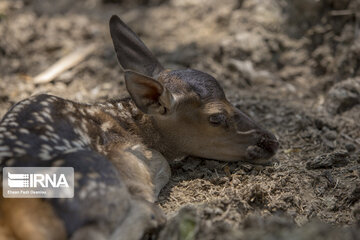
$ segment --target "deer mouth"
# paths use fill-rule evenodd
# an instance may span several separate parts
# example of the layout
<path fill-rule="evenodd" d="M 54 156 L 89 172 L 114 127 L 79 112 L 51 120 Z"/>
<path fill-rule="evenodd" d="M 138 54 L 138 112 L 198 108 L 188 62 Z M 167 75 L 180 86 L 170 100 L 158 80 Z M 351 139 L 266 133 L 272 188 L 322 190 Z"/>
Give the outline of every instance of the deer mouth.
<path fill-rule="evenodd" d="M 270 165 L 272 162 L 271 157 L 274 156 L 279 146 L 279 143 L 274 137 L 270 138 L 266 138 L 262 137 L 258 142 L 256 145 L 252 145 L 247 147 L 246 152 L 247 157 L 247 161 L 256 164 L 266 165 Z"/>
<path fill-rule="evenodd" d="M 264 165 L 265 164 L 269 165 L 271 163 L 271 159 L 270 158 L 272 155 L 264 149 L 258 146 L 254 145 L 250 146 L 249 146 L 246 151 L 247 155 L 246 161 L 251 163 Z"/>

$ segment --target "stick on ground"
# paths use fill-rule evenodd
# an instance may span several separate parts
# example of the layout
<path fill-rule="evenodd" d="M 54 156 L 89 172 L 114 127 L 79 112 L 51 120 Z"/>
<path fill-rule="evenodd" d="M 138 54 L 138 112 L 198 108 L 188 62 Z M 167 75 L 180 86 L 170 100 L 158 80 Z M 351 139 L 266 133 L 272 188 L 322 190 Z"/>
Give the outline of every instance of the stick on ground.
<path fill-rule="evenodd" d="M 34 77 L 34 83 L 38 84 L 51 82 L 53 80 L 62 73 L 78 64 L 97 49 L 98 45 L 96 44 L 92 44 L 85 46 L 81 47 L 69 54 L 65 56 L 59 60 L 47 69 L 38 75 Z"/>

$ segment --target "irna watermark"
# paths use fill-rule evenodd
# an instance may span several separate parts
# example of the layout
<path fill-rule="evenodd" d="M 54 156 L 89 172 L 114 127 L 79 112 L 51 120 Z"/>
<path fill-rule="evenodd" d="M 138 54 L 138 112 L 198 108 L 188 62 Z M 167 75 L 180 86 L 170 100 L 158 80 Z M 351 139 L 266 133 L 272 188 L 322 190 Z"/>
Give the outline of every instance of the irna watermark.
<path fill-rule="evenodd" d="M 5 167 L 3 170 L 3 197 L 6 198 L 72 198 L 74 195 L 74 169 L 71 167 Z"/>

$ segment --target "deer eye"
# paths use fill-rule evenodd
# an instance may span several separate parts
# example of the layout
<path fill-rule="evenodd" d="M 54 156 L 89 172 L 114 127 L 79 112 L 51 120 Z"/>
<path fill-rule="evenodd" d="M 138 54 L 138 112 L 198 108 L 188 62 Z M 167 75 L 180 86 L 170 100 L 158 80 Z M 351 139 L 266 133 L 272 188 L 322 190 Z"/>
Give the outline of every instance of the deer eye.
<path fill-rule="evenodd" d="M 209 121 L 212 125 L 217 126 L 224 124 L 226 121 L 226 116 L 223 114 L 214 114 L 209 116 Z"/>

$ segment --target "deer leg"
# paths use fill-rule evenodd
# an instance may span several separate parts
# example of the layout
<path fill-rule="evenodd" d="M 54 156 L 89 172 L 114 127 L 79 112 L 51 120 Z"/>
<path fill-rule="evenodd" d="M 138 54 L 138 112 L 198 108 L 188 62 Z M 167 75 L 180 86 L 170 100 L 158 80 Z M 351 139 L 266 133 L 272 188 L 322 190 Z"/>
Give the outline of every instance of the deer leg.
<path fill-rule="evenodd" d="M 148 148 L 141 144 L 135 144 L 137 145 L 117 146 L 113 146 L 108 156 L 117 168 L 122 178 L 129 189 L 130 194 L 144 199 L 153 202 L 156 200 L 161 189 L 166 185 L 170 178 L 171 172 L 168 162 L 161 153 L 155 150 Z"/>
<path fill-rule="evenodd" d="M 55 199 L 54 205 L 57 212 L 65 221 L 67 229 L 73 240 L 92 239 L 100 239 L 109 237 L 120 240 L 122 239 L 137 240 L 141 238 L 145 233 L 159 228 L 165 223 L 166 219 L 159 207 L 140 196 L 134 196 L 128 191 L 127 182 L 123 180 L 123 176 L 111 161 L 101 154 L 91 151 L 85 150 L 81 150 L 58 157 L 56 161 L 62 160 L 62 166 L 73 166 L 76 175 L 75 180 L 75 194 L 73 199 Z M 125 159 L 128 164 L 121 167 L 123 169 L 127 169 L 130 174 L 134 173 L 134 168 L 138 167 L 139 159 L 134 157 Z M 139 181 L 137 174 L 132 176 L 131 180 L 135 182 Z M 147 182 L 143 185 L 149 185 Z"/>
<path fill-rule="evenodd" d="M 143 239 L 145 235 L 157 231 L 163 227 L 166 222 L 166 218 L 162 211 L 159 207 L 154 204 L 142 199 L 136 198 L 138 197 L 133 197 L 131 203 L 131 208 L 126 217 L 122 222 L 116 229 L 111 236 L 110 240 L 138 240 Z"/>
<path fill-rule="evenodd" d="M 73 167 L 75 175 L 75 186 L 73 198 L 51 199 L 51 202 L 57 214 L 63 221 L 66 227 L 67 235 L 74 239 L 101 239 L 101 237 L 107 237 L 118 225 L 127 216 L 130 206 L 131 197 L 115 166 L 103 155 L 90 150 L 79 150 L 60 155 L 52 160 L 52 164 L 61 167 Z M 86 238 L 86 236 L 91 236 L 90 238 Z"/>
<path fill-rule="evenodd" d="M 159 228 L 164 225 L 166 219 L 159 207 L 141 197 L 134 196 L 129 193 L 125 182 L 114 165 L 102 155 L 91 151 L 83 150 L 58 157 L 63 160 L 63 166 L 72 165 L 76 173 L 82 175 L 77 178 L 77 185 L 74 198 L 64 205 L 64 201 L 57 201 L 58 212 L 65 210 L 71 209 L 70 215 L 77 214 L 81 218 L 72 216 L 67 226 L 74 224 L 80 226 L 71 234 L 71 240 L 94 239 L 108 239 L 109 235 L 113 239 L 122 240 L 120 239 L 139 240 L 145 233 Z M 135 159 L 126 159 L 129 164 L 130 172 L 132 171 L 131 163 L 137 165 Z M 133 181 L 138 181 L 135 174 Z M 122 168 L 126 167 L 123 164 Z"/>
<path fill-rule="evenodd" d="M 71 240 L 104 240 L 108 239 L 108 236 L 97 226 L 92 225 L 89 225 L 82 227 L 75 232 L 70 239 Z"/>
<path fill-rule="evenodd" d="M 164 157 L 162 154 L 155 150 L 148 150 L 152 152 L 152 157 L 146 161 L 151 165 L 149 166 L 156 165 L 152 167 L 151 168 L 153 172 L 155 187 L 155 198 L 157 199 L 160 192 L 163 187 L 169 182 L 171 174 L 171 170 L 168 162 Z"/>

